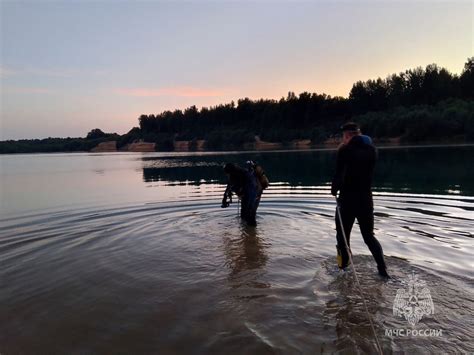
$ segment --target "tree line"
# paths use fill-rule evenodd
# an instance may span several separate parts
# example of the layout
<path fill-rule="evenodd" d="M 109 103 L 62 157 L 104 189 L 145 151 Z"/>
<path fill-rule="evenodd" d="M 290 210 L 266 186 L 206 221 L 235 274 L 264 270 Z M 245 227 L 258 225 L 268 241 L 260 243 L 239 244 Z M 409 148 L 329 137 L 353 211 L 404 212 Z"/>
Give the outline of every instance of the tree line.
<path fill-rule="evenodd" d="M 207 149 L 241 148 L 244 143 L 253 142 L 256 135 L 263 141 L 288 143 L 300 139 L 310 139 L 313 144 L 320 144 L 337 134 L 342 123 L 351 119 L 360 123 L 364 131 L 379 140 L 397 138 L 401 141 L 413 143 L 432 141 L 469 141 L 474 139 L 474 57 L 468 59 L 460 75 L 453 74 L 435 64 L 417 68 L 373 80 L 359 81 L 354 84 L 347 98 L 322 94 L 304 92 L 298 95 L 293 92 L 278 100 L 244 98 L 234 102 L 198 109 L 195 105 L 184 110 L 166 111 L 156 114 L 143 114 L 138 118 L 139 125 L 122 136 L 97 132 L 98 136 L 91 133 L 85 138 L 62 140 L 64 151 L 88 150 L 90 144 L 108 140 L 116 140 L 119 148 L 138 139 L 156 143 L 157 150 L 172 150 L 174 140 L 187 140 L 193 143 L 201 139 L 207 140 Z M 26 149 L 30 145 L 40 149 L 58 149 L 62 142 L 49 139 L 44 142 L 35 140 L 21 143 L 0 142 L 0 152 L 12 152 L 7 147 L 17 145 L 17 150 Z"/>
<path fill-rule="evenodd" d="M 428 65 L 425 69 L 420 67 L 389 76 L 385 79 L 359 81 L 354 84 L 347 98 L 304 92 L 298 95 L 292 92 L 279 100 L 251 100 L 247 98 L 238 101 L 199 110 L 194 105 L 184 110 L 166 111 L 159 114 L 140 115 L 139 126 L 133 134 L 141 133 L 148 141 L 155 141 L 159 144 L 167 141 L 178 140 L 207 139 L 209 147 L 240 146 L 244 143 L 253 141 L 256 134 L 264 141 L 277 142 L 289 142 L 296 139 L 310 139 L 315 144 L 319 144 L 338 133 L 339 126 L 345 121 L 352 120 L 360 122 L 365 129 L 376 138 L 400 137 L 402 141 L 416 142 L 420 141 L 446 139 L 456 135 L 461 135 L 460 139 L 473 139 L 472 131 L 474 88 L 474 58 L 469 58 L 465 65 L 461 75 L 455 75 L 435 64 Z"/>
<path fill-rule="evenodd" d="M 122 137 L 115 133 L 105 133 L 98 129 L 93 129 L 83 138 L 80 137 L 76 138 L 66 137 L 68 138 L 58 138 L 32 139 L 14 140 L 0 141 L 0 154 L 21 153 L 41 153 L 64 152 L 87 152 L 102 142 L 111 141 L 116 141 Z"/>

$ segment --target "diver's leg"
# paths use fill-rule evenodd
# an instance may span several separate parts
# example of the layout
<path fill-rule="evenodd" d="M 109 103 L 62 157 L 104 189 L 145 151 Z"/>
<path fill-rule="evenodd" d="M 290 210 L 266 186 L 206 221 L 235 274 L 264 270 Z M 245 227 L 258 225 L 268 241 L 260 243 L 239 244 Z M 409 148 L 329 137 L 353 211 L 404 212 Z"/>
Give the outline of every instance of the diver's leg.
<path fill-rule="evenodd" d="M 248 225 L 255 226 L 256 226 L 256 211 L 258 207 L 258 203 L 256 190 L 254 189 L 249 188 L 246 192 L 247 207 L 246 214 L 244 218 Z"/>
<path fill-rule="evenodd" d="M 256 198 L 255 199 L 252 195 L 252 200 L 254 201 L 250 209 L 249 208 L 248 223 L 251 225 L 256 225 L 256 216 L 257 210 L 259 206 L 262 193 L 258 194 Z"/>
<path fill-rule="evenodd" d="M 339 207 L 340 212 L 348 247 L 350 247 L 350 235 L 353 224 L 355 220 L 355 216 L 352 210 L 346 206 L 341 203 Z M 337 247 L 341 255 L 342 259 L 342 267 L 340 268 L 345 268 L 348 264 L 349 258 L 341 228 L 340 222 L 337 209 L 335 218 L 336 224 L 336 231 Z"/>
<path fill-rule="evenodd" d="M 258 205 L 256 200 L 254 200 L 253 203 L 251 203 L 249 208 L 246 220 L 248 224 L 252 226 L 256 226 L 256 212 Z"/>
<path fill-rule="evenodd" d="M 383 250 L 381 245 L 374 235 L 374 223 L 373 206 L 374 205 L 370 204 L 360 209 L 357 218 L 360 228 L 361 233 L 363 237 L 365 243 L 368 247 L 374 258 L 377 264 L 378 270 L 380 275 L 387 277 L 386 266 L 384 259 Z"/>

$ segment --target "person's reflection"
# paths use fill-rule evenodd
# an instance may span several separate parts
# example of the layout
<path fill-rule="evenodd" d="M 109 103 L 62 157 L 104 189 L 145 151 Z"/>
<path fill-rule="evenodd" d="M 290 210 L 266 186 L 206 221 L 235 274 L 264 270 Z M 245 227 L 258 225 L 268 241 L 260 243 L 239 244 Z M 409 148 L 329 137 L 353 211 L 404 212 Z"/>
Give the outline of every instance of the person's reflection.
<path fill-rule="evenodd" d="M 229 277 L 229 281 L 232 288 L 238 288 L 242 286 L 247 286 L 261 288 L 269 287 L 269 285 L 258 280 L 263 273 L 267 258 L 265 252 L 266 246 L 263 240 L 259 237 L 257 228 L 241 223 L 238 235 L 228 235 L 224 237 L 224 247 L 227 261 L 226 263 L 230 270 Z"/>

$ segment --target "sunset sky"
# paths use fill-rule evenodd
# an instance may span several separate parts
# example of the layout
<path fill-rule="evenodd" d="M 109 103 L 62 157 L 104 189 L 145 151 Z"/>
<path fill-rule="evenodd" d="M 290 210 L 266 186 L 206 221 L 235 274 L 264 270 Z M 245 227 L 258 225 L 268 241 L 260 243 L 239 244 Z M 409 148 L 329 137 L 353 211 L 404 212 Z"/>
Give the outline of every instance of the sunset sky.
<path fill-rule="evenodd" d="M 347 96 L 354 81 L 381 77 L 419 66 L 435 63 L 455 73 L 460 73 L 467 58 L 473 56 L 473 1 L 278 1 L 90 1 L 30 1 L 15 2 L 1 0 L 1 112 L 0 139 L 84 136 L 93 128 L 122 134 L 138 124 L 139 115 L 197 106 L 210 106 L 246 97 L 279 99 L 290 91 L 298 93 L 305 91 Z"/>

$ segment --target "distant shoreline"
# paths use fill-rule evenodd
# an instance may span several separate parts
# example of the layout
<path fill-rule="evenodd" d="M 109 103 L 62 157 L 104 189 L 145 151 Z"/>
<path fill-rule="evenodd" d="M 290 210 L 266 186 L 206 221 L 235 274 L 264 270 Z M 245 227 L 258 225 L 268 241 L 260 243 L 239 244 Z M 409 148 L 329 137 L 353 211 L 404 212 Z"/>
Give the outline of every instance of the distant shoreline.
<path fill-rule="evenodd" d="M 272 149 L 254 150 L 256 149 L 240 150 L 211 150 L 189 151 L 157 151 L 153 152 L 121 151 L 106 151 L 102 152 L 82 151 L 69 151 L 47 152 L 14 153 L 0 153 L 0 156 L 15 155 L 48 155 L 71 154 L 109 155 L 126 154 L 134 154 L 138 153 L 145 154 L 176 154 L 184 156 L 190 154 L 195 155 L 220 154 L 218 155 L 231 154 L 256 153 L 279 153 L 300 152 L 323 151 L 333 151 L 337 150 L 337 145 L 327 145 L 323 146 L 315 146 L 311 148 Z M 376 145 L 377 149 L 385 150 L 390 149 L 402 149 L 427 148 L 474 147 L 474 142 L 469 143 L 439 143 L 417 144 L 384 144 Z"/>

